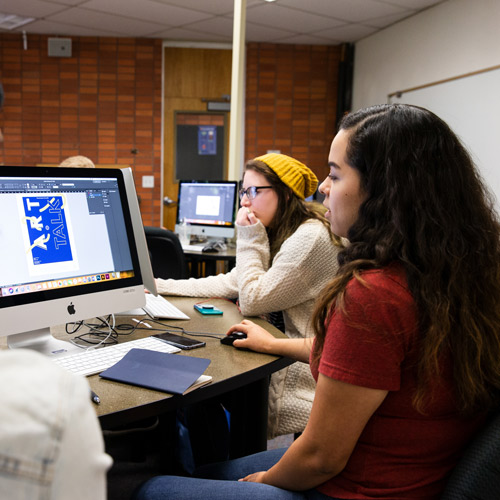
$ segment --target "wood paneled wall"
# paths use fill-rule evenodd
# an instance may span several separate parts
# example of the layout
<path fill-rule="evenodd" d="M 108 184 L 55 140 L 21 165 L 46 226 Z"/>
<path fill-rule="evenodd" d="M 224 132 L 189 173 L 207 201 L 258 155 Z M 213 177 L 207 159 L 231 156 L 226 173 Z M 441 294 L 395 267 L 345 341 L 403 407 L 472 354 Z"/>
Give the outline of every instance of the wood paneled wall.
<path fill-rule="evenodd" d="M 248 43 L 247 51 L 245 158 L 249 159 L 264 154 L 269 150 L 276 150 L 294 157 L 307 164 L 321 180 L 328 174 L 327 159 L 330 145 L 334 135 L 337 97 L 338 69 L 341 51 L 340 46 L 316 46 Z"/>
<path fill-rule="evenodd" d="M 0 164 L 26 165 L 59 163 L 64 158 L 77 154 L 89 156 L 96 164 L 127 164 L 133 168 L 144 221 L 146 225 L 160 225 L 161 200 L 161 116 L 162 40 L 82 37 L 72 38 L 72 58 L 48 57 L 47 36 L 28 35 L 28 49 L 24 51 L 21 34 L 0 34 L 0 77 L 6 93 L 5 107 L 0 114 L 0 125 L 5 135 L 5 143 L 0 145 Z M 272 148 L 296 157 L 310 166 L 321 180 L 327 173 L 327 155 L 335 127 L 339 46 L 302 46 L 250 43 L 247 47 L 245 158 L 250 159 Z M 155 189 L 142 189 L 142 175 L 152 175 L 155 179 Z"/>
<path fill-rule="evenodd" d="M 76 37 L 72 39 L 72 58 L 48 57 L 48 36 L 28 35 L 28 48 L 24 51 L 21 34 L 0 34 L 0 76 L 5 92 L 5 104 L 0 116 L 0 125 L 4 132 L 4 144 L 0 146 L 0 163 L 18 165 L 57 164 L 67 157 L 78 154 L 88 156 L 97 164 L 130 165 L 134 171 L 144 222 L 150 225 L 160 225 L 161 191 L 161 40 Z M 155 175 L 154 189 L 142 189 L 142 175 Z"/>

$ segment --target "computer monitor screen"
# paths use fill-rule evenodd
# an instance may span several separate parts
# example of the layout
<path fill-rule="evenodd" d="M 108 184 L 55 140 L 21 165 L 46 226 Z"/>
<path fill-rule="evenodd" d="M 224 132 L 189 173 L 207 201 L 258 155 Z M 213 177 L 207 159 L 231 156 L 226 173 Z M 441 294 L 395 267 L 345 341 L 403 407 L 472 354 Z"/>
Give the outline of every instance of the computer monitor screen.
<path fill-rule="evenodd" d="M 32 167 L 0 167 L 0 236 L 2 243 L 0 247 L 0 336 L 7 336 L 10 347 L 32 347 L 48 354 L 57 354 L 69 350 L 69 343 L 58 344 L 50 334 L 50 327 L 140 307 L 145 304 L 144 290 L 123 173 L 120 169 L 87 169 Z"/>
<path fill-rule="evenodd" d="M 176 232 L 179 233 L 179 226 L 183 220 L 191 226 L 191 235 L 212 238 L 233 238 L 235 233 L 235 220 L 238 182 L 234 181 L 185 181 L 179 181 L 179 189 L 176 225 Z"/>

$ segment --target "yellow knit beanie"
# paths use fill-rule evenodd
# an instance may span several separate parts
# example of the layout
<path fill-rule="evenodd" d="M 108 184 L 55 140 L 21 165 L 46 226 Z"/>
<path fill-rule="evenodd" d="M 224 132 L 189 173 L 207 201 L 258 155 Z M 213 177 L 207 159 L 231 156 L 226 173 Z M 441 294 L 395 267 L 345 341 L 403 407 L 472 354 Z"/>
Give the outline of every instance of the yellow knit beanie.
<path fill-rule="evenodd" d="M 283 154 L 269 153 L 255 158 L 255 160 L 259 160 L 263 162 L 277 174 L 283 183 L 290 187 L 293 191 L 300 199 L 304 199 L 312 195 L 316 190 L 318 184 L 318 180 L 315 174 L 304 164 L 293 158 Z"/>

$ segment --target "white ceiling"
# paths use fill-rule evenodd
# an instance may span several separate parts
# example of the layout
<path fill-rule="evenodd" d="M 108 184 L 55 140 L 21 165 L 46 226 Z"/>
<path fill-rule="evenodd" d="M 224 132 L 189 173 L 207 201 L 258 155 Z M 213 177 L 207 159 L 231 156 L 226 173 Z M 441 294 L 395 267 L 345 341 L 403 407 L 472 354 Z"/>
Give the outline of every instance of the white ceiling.
<path fill-rule="evenodd" d="M 34 18 L 32 22 L 11 30 L 0 27 L 0 32 L 21 32 L 59 36 L 145 37 L 181 41 L 232 43 L 232 23 L 234 0 L 2 0 L 0 4 L 0 21 L 3 15 L 10 14 Z M 246 41 L 261 42 L 318 45 L 330 45 L 345 42 L 354 42 L 444 0 L 276 0 L 273 4 L 262 0 L 247 0 L 246 27 Z"/>

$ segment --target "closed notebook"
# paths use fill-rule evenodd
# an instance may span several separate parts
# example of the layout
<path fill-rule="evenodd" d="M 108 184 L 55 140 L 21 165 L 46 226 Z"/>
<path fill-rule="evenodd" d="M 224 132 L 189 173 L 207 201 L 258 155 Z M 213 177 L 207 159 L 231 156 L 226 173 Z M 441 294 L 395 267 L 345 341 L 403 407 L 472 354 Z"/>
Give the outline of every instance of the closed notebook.
<path fill-rule="evenodd" d="M 145 349 L 131 349 L 120 361 L 100 374 L 102 378 L 174 394 L 183 394 L 197 381 L 212 361 L 208 359 L 158 352 Z M 206 383 L 212 379 L 205 376 L 202 380 Z"/>

